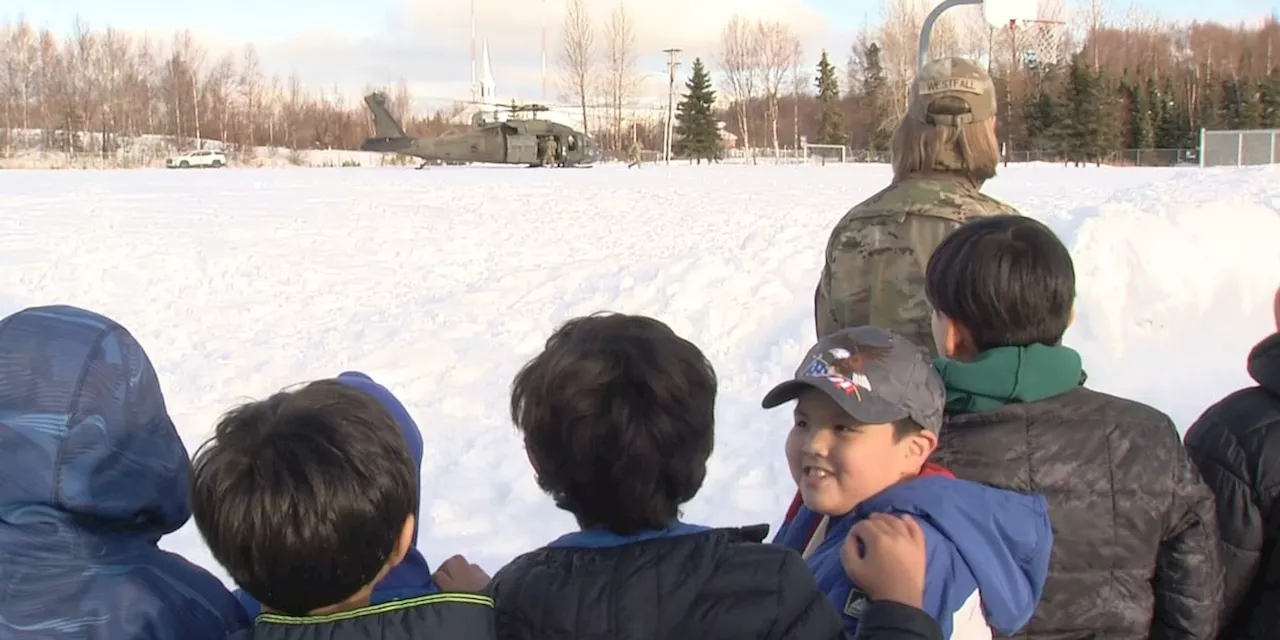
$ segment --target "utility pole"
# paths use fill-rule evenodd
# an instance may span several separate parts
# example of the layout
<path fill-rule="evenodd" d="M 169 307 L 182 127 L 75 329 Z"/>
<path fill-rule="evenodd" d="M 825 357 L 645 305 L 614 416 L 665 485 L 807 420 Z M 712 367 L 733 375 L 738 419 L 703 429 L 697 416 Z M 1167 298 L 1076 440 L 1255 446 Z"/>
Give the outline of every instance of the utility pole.
<path fill-rule="evenodd" d="M 672 149 L 674 110 L 674 98 L 675 70 L 680 65 L 677 58 L 682 49 L 670 48 L 663 51 L 668 55 L 669 87 L 666 129 L 664 138 L 664 161 L 669 166 Z"/>
<path fill-rule="evenodd" d="M 541 99 L 544 104 L 547 102 L 547 26 L 546 22 L 547 12 L 547 0 L 542 0 L 541 33 Z"/>
<path fill-rule="evenodd" d="M 476 40 L 475 17 L 475 0 L 471 0 L 470 5 L 470 25 L 471 49 L 470 53 L 471 97 L 472 102 L 476 102 L 478 88 L 476 62 Z"/>

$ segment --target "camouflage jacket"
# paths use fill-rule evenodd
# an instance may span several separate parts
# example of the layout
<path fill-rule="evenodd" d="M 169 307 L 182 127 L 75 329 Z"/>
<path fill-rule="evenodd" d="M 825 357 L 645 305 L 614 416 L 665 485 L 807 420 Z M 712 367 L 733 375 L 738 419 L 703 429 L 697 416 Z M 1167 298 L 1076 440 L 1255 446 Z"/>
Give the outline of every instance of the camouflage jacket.
<path fill-rule="evenodd" d="M 824 267 L 815 294 L 815 321 L 818 338 L 846 327 L 868 324 L 896 331 L 933 354 L 934 350 L 931 327 L 931 308 L 924 295 L 924 273 L 929 256 L 945 236 L 968 219 L 979 216 L 1020 213 L 1013 207 L 981 193 L 978 186 L 966 179 L 942 174 L 925 174 L 904 179 L 889 186 L 852 208 L 835 226 L 827 244 Z"/>

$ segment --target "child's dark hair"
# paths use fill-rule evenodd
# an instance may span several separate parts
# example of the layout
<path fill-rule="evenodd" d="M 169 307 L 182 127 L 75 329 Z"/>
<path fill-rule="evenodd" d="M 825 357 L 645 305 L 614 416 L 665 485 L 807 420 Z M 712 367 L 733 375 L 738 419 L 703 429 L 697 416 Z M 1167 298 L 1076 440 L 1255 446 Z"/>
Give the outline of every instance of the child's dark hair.
<path fill-rule="evenodd" d="M 1075 276 L 1073 262 L 1068 249 L 1047 226 L 1029 217 L 1009 215 L 976 218 L 947 235 L 932 254 L 926 268 L 926 296 L 934 309 L 966 328 L 979 351 L 1006 346 L 1057 345 L 1069 326 L 1075 295 Z"/>
<path fill-rule="evenodd" d="M 417 512 L 419 490 L 415 466 L 395 419 L 371 396 L 334 380 L 323 380 L 235 408 L 220 418 L 213 437 L 194 455 L 190 494 L 194 519 L 213 555 L 240 587 L 271 609 L 295 616 L 342 602 L 373 582 L 394 551 L 408 517 Z"/>
<path fill-rule="evenodd" d="M 910 418 L 905 418 L 893 423 L 893 441 L 896 443 L 924 431 L 924 427 Z"/>
<path fill-rule="evenodd" d="M 513 421 L 522 433 L 541 488 L 555 499 L 557 506 L 574 514 L 581 527 L 603 527 L 622 535 L 668 526 L 678 515 L 679 506 L 695 496 L 706 476 L 706 463 L 713 449 L 717 379 L 713 368 L 698 347 L 674 333 L 667 325 L 648 317 L 616 314 L 598 314 L 569 320 L 547 340 L 544 351 L 525 365 L 513 380 L 510 409 Z"/>

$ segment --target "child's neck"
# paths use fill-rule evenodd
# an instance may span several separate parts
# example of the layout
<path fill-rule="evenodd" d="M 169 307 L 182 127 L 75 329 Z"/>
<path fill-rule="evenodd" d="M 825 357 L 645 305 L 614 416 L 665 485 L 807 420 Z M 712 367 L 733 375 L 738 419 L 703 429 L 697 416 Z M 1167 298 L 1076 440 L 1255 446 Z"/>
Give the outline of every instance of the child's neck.
<path fill-rule="evenodd" d="M 369 606 L 370 604 L 372 592 L 372 584 L 371 586 L 362 589 L 355 594 L 339 603 L 322 607 L 310 611 L 305 615 L 310 616 L 322 616 L 345 612 L 354 610 Z M 262 611 L 268 613 L 274 613 L 276 612 L 263 604 Z"/>

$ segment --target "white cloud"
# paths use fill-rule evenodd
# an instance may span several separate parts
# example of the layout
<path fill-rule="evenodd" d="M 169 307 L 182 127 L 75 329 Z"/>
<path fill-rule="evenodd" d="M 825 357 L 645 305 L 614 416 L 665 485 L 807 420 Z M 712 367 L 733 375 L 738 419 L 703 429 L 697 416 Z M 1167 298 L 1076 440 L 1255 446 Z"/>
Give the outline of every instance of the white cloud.
<path fill-rule="evenodd" d="M 264 72 L 286 77 L 295 71 L 306 86 L 318 89 L 336 86 L 353 102 L 367 86 L 388 86 L 404 78 L 421 107 L 437 106 L 451 98 L 468 99 L 470 94 L 470 0 L 405 0 L 398 11 L 390 13 L 382 33 L 353 35 L 334 31 L 301 32 L 270 41 L 256 43 Z M 714 58 L 722 28 L 734 14 L 788 23 L 806 45 L 806 57 L 816 62 L 819 48 L 830 48 L 840 60 L 847 47 L 847 34 L 837 34 L 823 18 L 799 0 L 622 0 L 633 22 L 639 52 L 639 71 L 645 75 L 640 94 L 665 100 L 667 83 L 665 47 L 683 48 L 677 82 L 679 90 L 693 58 L 700 55 L 716 75 Z M 547 102 L 560 103 L 557 64 L 565 0 L 475 0 L 477 58 L 482 40 L 487 38 L 499 99 L 542 100 L 541 48 L 544 6 L 547 37 Z M 596 39 L 603 45 L 603 26 L 619 0 L 592 0 L 588 5 L 601 32 Z M 214 54 L 243 47 L 243 43 L 230 42 L 197 31 L 200 42 Z"/>

